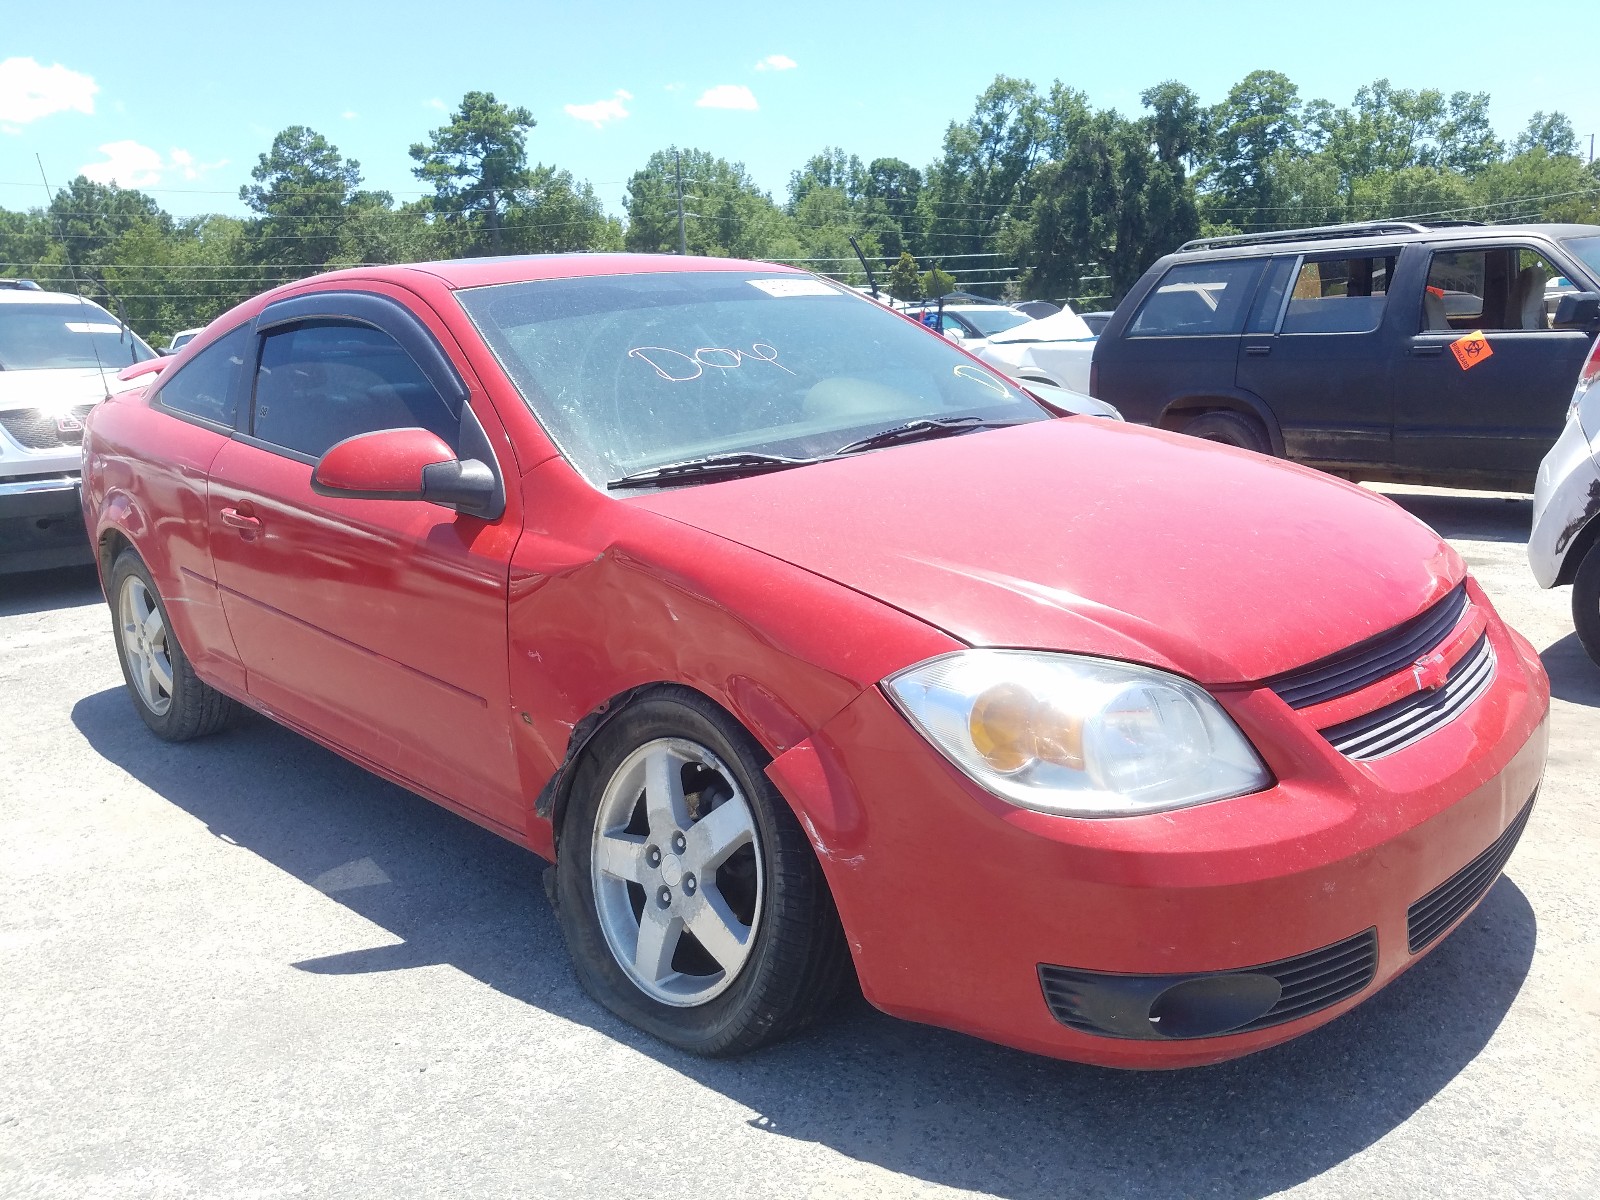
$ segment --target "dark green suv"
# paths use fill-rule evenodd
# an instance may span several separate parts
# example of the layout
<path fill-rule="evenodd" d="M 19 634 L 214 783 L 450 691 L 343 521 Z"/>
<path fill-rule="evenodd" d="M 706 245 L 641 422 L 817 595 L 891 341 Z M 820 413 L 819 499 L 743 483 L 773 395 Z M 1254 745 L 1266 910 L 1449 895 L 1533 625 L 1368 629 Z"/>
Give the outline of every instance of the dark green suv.
<path fill-rule="evenodd" d="M 1300 461 L 1350 478 L 1531 491 L 1539 462 L 1560 432 L 1572 389 L 1600 321 L 1600 226 L 1437 224 L 1395 221 L 1193 241 L 1153 265 L 1121 303 L 1095 348 L 1091 392 L 1137 421 Z"/>

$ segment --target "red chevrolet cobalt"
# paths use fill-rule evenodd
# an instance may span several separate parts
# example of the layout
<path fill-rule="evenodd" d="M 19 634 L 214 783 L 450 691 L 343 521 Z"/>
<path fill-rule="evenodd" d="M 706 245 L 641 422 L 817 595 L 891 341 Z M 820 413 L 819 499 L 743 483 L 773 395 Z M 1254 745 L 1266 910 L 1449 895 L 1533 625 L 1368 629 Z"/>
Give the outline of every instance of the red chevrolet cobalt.
<path fill-rule="evenodd" d="M 1053 1056 L 1124 1067 L 1175 1067 L 1237 1057 L 1309 1031 L 1369 997 L 1449 934 L 1494 883 L 1527 820 L 1546 758 L 1547 683 L 1532 647 L 1503 623 L 1450 546 L 1387 500 L 1297 466 L 1191 439 L 1059 411 L 907 319 L 811 275 L 755 262 L 590 254 L 341 271 L 272 291 L 216 320 L 146 389 L 108 398 L 88 420 L 84 500 L 133 706 L 155 735 L 176 741 L 218 731 L 241 703 L 556 862 L 554 898 L 580 980 L 603 1005 L 675 1046 L 710 1055 L 745 1051 L 789 1034 L 821 1012 L 851 972 L 881 1010 Z"/>

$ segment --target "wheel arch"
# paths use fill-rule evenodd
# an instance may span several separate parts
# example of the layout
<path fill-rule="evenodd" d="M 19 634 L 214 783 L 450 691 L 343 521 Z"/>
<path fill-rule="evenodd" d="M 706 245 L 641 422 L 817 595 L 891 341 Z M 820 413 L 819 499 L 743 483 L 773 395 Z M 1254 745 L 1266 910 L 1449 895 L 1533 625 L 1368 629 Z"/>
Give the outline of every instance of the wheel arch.
<path fill-rule="evenodd" d="M 1285 454 L 1285 444 L 1280 424 L 1270 408 L 1257 397 L 1245 391 L 1218 391 L 1182 396 L 1167 402 L 1154 423 L 1157 428 L 1180 432 L 1187 422 L 1207 411 L 1231 411 L 1257 420 L 1266 432 L 1274 455 L 1282 458 Z"/>
<path fill-rule="evenodd" d="M 1578 571 L 1584 559 L 1600 540 L 1600 512 L 1590 517 L 1582 527 L 1568 542 L 1563 554 L 1561 566 L 1553 586 L 1569 585 L 1574 583 Z"/>

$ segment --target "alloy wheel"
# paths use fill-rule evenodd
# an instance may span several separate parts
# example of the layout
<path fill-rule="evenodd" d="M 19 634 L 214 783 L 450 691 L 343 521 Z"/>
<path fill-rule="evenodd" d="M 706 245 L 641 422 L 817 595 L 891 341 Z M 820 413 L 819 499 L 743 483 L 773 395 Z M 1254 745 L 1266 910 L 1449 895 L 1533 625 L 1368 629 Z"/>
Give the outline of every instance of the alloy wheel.
<path fill-rule="evenodd" d="M 155 717 L 164 716 L 171 706 L 174 677 L 169 636 L 162 614 L 151 592 L 138 576 L 130 575 L 123 581 L 118 604 L 118 618 L 120 638 L 130 680 L 142 703 Z"/>

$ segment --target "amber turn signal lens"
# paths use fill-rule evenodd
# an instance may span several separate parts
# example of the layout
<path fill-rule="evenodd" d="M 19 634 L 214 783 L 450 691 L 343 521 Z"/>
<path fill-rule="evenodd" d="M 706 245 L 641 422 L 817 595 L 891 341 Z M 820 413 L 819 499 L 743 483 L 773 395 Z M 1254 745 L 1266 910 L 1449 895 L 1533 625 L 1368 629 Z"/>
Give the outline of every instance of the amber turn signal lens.
<path fill-rule="evenodd" d="M 969 730 L 973 745 L 990 767 L 997 771 L 1008 774 L 1022 769 L 1035 759 L 1035 741 L 1032 718 L 1038 703 L 1028 690 L 1016 684 L 1002 683 L 989 688 L 976 698 L 970 711 Z"/>

